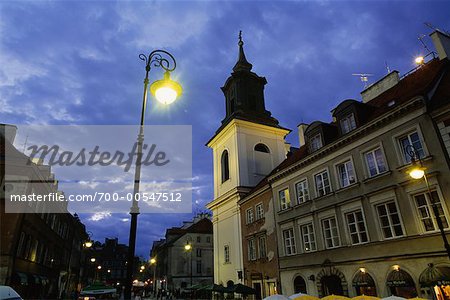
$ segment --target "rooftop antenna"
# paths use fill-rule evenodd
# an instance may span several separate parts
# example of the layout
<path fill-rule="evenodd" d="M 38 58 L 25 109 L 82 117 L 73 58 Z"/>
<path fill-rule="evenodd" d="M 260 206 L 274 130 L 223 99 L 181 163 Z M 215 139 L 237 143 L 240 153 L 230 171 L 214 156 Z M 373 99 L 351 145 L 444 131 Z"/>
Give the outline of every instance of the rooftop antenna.
<path fill-rule="evenodd" d="M 363 73 L 354 73 L 351 75 L 355 76 L 359 76 L 361 81 L 364 85 L 364 89 L 368 87 L 368 78 L 369 76 L 373 76 L 373 74 Z"/>
<path fill-rule="evenodd" d="M 23 147 L 23 149 L 22 153 L 25 154 L 25 152 L 26 148 L 29 135 L 27 133 Z"/>
<path fill-rule="evenodd" d="M 428 53 L 432 52 L 427 46 L 424 41 L 423 38 L 427 36 L 424 34 L 420 34 L 418 37 L 418 39 L 421 43 L 424 48 L 427 52 Z"/>
<path fill-rule="evenodd" d="M 390 69 L 389 65 L 388 64 L 386 60 L 385 62 L 385 66 L 388 74 L 391 72 Z"/>

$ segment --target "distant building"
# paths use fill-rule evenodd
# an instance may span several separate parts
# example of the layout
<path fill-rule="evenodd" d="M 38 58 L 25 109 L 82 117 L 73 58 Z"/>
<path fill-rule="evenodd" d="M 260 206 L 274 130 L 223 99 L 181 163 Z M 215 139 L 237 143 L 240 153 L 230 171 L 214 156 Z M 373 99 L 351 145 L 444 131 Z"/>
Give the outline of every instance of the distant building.
<path fill-rule="evenodd" d="M 87 277 L 89 282 L 97 281 L 101 281 L 116 287 L 122 287 L 126 283 L 128 245 L 118 243 L 118 238 L 105 238 L 105 242 L 102 244 L 98 241 L 88 250 L 89 258 L 89 272 Z M 135 257 L 134 265 L 135 269 L 133 273 L 135 277 L 139 272 L 139 258 Z M 95 261 L 91 262 L 90 258 L 95 258 Z"/>
<path fill-rule="evenodd" d="M 187 292 L 187 289 L 193 285 L 212 285 L 213 281 L 213 256 L 212 223 L 208 214 L 199 214 L 190 222 L 184 222 L 184 225 L 180 227 L 174 227 L 166 230 L 165 239 L 154 242 L 150 254 L 156 261 L 155 265 L 150 266 L 155 273 L 156 285 L 158 289 L 163 288 L 175 292 Z M 190 245 L 190 250 L 185 249 L 186 244 Z"/>
<path fill-rule="evenodd" d="M 5 213 L 5 196 L 3 192 L 0 200 L 1 228 L 2 232 L 0 245 L 1 251 L 0 284 L 13 286 L 24 298 L 57 298 L 74 290 L 80 289 L 85 272 L 85 258 L 83 248 L 83 244 L 88 238 L 85 227 L 76 215 L 71 215 L 67 210 L 66 203 L 60 204 L 60 213 L 49 213 L 41 202 L 29 202 L 29 213 Z M 2 190 L 12 192 L 17 189 L 26 194 L 34 193 L 39 194 L 58 193 L 58 183 L 51 172 L 51 168 L 39 162 L 31 162 L 29 158 L 16 149 L 13 145 L 17 127 L 9 125 L 0 125 L 0 153 L 0 168 L 5 171 L 5 153 L 9 153 L 7 158 L 17 166 L 8 170 L 8 174 L 2 171 L 0 180 Z M 39 183 L 39 190 L 34 190 L 30 182 Z M 23 180 L 23 182 L 11 184 L 7 180 Z"/>

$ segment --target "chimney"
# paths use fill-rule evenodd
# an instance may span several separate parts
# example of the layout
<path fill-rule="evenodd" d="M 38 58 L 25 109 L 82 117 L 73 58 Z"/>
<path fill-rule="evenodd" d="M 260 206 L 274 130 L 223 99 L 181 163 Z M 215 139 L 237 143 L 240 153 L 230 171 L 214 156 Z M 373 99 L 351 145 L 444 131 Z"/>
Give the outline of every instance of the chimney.
<path fill-rule="evenodd" d="M 304 133 L 306 129 L 309 125 L 304 123 L 300 123 L 297 127 L 298 127 L 299 141 L 299 147 L 300 147 L 306 144 Z"/>
<path fill-rule="evenodd" d="M 361 93 L 363 103 L 366 103 L 370 101 L 389 89 L 396 85 L 400 80 L 399 73 L 399 72 L 395 70 L 393 71 L 382 78 L 368 87 L 363 91 Z"/>
<path fill-rule="evenodd" d="M 13 144 L 15 139 L 17 130 L 17 126 L 8 124 L 0 124 L 0 127 L 2 127 L 0 133 L 4 136 L 6 140 L 12 144 Z"/>
<path fill-rule="evenodd" d="M 435 30 L 434 32 L 430 34 L 430 36 L 433 42 L 435 48 L 438 54 L 440 60 L 444 59 L 445 58 L 449 58 L 450 60 L 450 36 L 438 30 Z"/>

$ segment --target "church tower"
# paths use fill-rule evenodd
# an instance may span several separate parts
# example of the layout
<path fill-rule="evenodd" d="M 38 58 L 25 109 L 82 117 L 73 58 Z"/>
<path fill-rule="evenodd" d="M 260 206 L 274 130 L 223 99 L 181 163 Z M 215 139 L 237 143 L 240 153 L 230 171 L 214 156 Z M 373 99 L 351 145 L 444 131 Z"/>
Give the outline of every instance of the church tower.
<path fill-rule="evenodd" d="M 286 144 L 284 138 L 290 131 L 280 126 L 278 122 L 265 107 L 264 88 L 267 83 L 266 79 L 252 72 L 252 64 L 247 61 L 244 51 L 242 37 L 239 33 L 239 52 L 238 59 L 231 74 L 222 88 L 225 98 L 226 113 L 219 128 L 207 144 L 213 151 L 214 177 L 214 199 L 207 206 L 213 213 L 214 247 L 214 273 L 215 283 L 224 285 L 242 282 L 238 274 L 243 274 L 242 243 L 240 217 L 238 202 L 249 191 L 275 167 L 286 158 Z"/>

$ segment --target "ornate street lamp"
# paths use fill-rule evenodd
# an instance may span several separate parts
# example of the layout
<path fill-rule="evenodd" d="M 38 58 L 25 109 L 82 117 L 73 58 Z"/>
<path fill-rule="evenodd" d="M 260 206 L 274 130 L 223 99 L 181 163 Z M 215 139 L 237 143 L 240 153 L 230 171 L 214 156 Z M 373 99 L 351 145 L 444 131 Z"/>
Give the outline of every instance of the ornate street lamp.
<path fill-rule="evenodd" d="M 169 104 L 175 101 L 182 93 L 181 85 L 170 79 L 170 73 L 176 69 L 176 62 L 174 57 L 168 52 L 164 50 L 153 50 L 148 56 L 140 53 L 139 58 L 145 62 L 145 67 L 146 73 L 144 81 L 144 88 L 139 133 L 137 139 L 137 158 L 135 168 L 134 185 L 132 206 L 130 210 L 131 218 L 128 255 L 127 264 L 127 279 L 125 283 L 124 299 L 131 299 L 131 292 L 132 288 L 134 259 L 136 241 L 137 223 L 137 217 L 139 213 L 138 200 L 137 202 L 140 184 L 141 168 L 142 148 L 143 150 L 145 114 L 147 103 L 147 99 L 149 79 L 149 73 L 152 67 L 160 67 L 165 71 L 164 78 L 153 83 L 150 88 L 152 93 L 158 101 L 164 104 Z"/>
<path fill-rule="evenodd" d="M 441 234 L 445 249 L 450 260 L 450 246 L 447 239 L 444 229 L 442 221 L 440 217 L 439 210 L 437 204 L 438 201 L 434 201 L 426 173 L 426 169 L 423 165 L 422 160 L 416 148 L 412 145 L 405 146 L 405 152 L 410 156 L 411 160 L 411 167 L 408 171 L 409 176 L 414 179 L 419 179 L 423 178 L 426 184 L 428 195 L 437 224 Z"/>

